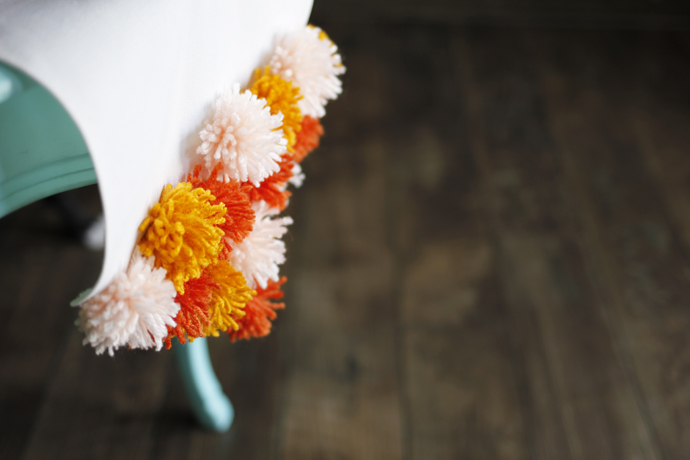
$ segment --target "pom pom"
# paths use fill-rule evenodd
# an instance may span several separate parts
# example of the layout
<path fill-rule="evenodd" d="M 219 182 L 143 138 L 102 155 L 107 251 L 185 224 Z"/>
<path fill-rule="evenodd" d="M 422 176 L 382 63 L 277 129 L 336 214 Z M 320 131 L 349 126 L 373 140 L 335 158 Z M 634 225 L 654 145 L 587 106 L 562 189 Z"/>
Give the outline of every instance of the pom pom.
<path fill-rule="evenodd" d="M 292 223 L 292 218 L 286 217 L 271 219 L 271 217 L 279 213 L 278 209 L 269 207 L 265 201 L 258 201 L 253 204 L 256 215 L 256 219 L 253 230 L 247 238 L 238 244 L 231 242 L 232 250 L 228 261 L 243 273 L 252 288 L 259 286 L 266 289 L 269 278 L 275 281 L 279 279 L 279 269 L 278 265 L 284 263 L 285 244 L 279 238 L 287 232 L 286 226 Z"/>
<path fill-rule="evenodd" d="M 297 188 L 301 187 L 305 179 L 305 175 L 302 171 L 300 164 L 294 163 L 292 170 L 292 176 L 288 182 L 293 185 Z"/>
<path fill-rule="evenodd" d="M 272 75 L 268 67 L 262 73 L 261 69 L 257 69 L 254 73 L 253 78 L 253 82 L 250 89 L 255 95 L 266 100 L 272 114 L 282 113 L 283 117 L 283 135 L 287 141 L 287 148 L 291 153 L 296 140 L 296 134 L 301 128 L 301 124 L 303 117 L 298 105 L 299 100 L 301 100 L 300 89 L 278 75 Z"/>
<path fill-rule="evenodd" d="M 206 327 L 205 336 L 218 336 L 220 331 L 224 332 L 230 329 L 238 329 L 237 321 L 244 316 L 244 308 L 246 304 L 256 293 L 247 284 L 242 274 L 236 270 L 225 260 L 220 260 L 218 263 L 206 269 L 208 275 L 216 285 L 212 289 L 212 299 L 209 305 L 209 315 L 212 323 Z"/>
<path fill-rule="evenodd" d="M 286 278 L 282 277 L 278 282 L 269 280 L 266 289 L 257 288 L 257 293 L 255 297 L 247 303 L 244 309 L 245 315 L 238 321 L 239 329 L 236 330 L 232 329 L 227 330 L 230 340 L 234 342 L 239 339 L 249 339 L 253 337 L 263 337 L 270 333 L 272 324 L 270 320 L 274 320 L 277 316 L 275 310 L 284 309 L 284 303 L 275 303 L 270 301 L 283 298 L 283 293 L 280 286 L 285 283 Z"/>
<path fill-rule="evenodd" d="M 277 208 L 282 211 L 286 207 L 288 198 L 292 194 L 284 189 L 289 180 L 293 177 L 294 163 L 291 155 L 287 154 L 282 157 L 280 165 L 281 170 L 270 176 L 258 187 L 250 186 L 248 190 L 249 196 L 252 202 L 265 201 L 271 208 Z"/>
<path fill-rule="evenodd" d="M 124 345 L 134 348 L 155 348 L 160 351 L 164 339 L 168 334 L 168 327 L 176 326 L 174 319 L 181 307 L 175 302 L 176 292 L 173 283 L 166 279 L 166 271 L 161 268 L 155 268 L 153 257 L 145 258 L 136 249 L 127 271 L 117 275 L 103 291 L 82 303 L 77 325 L 86 334 L 84 344 L 88 343 L 95 347 L 97 355 L 106 350 L 112 356 L 114 350 Z"/>
<path fill-rule="evenodd" d="M 280 128 L 283 123 L 283 115 L 267 106 L 267 101 L 259 98 L 250 91 L 240 92 L 239 85 L 235 84 L 232 91 L 224 92 L 216 102 L 213 118 L 200 133 L 200 137 L 203 142 L 196 150 L 197 154 L 203 156 L 203 165 L 209 175 L 217 164 L 224 166 L 216 178 L 226 182 L 230 180 L 249 181 L 257 185 L 272 173 L 279 169 L 280 155 L 285 152 L 287 143 Z"/>
<path fill-rule="evenodd" d="M 216 166 L 207 180 L 200 180 L 201 165 L 197 165 L 192 174 L 189 174 L 187 180 L 193 187 L 205 189 L 212 193 L 215 198 L 211 204 L 224 204 L 226 211 L 225 222 L 217 226 L 224 232 L 223 244 L 225 254 L 220 257 L 226 257 L 231 248 L 226 240 L 231 240 L 237 243 L 241 242 L 251 231 L 253 227 L 255 216 L 248 194 L 253 185 L 249 184 L 242 185 L 234 180 L 224 182 L 216 180 L 217 172 L 222 166 Z"/>
<path fill-rule="evenodd" d="M 295 144 L 293 148 L 295 161 L 299 163 L 313 150 L 319 146 L 320 137 L 323 135 L 324 131 L 319 119 L 308 116 L 304 116 L 301 126 L 301 130 L 297 133 Z"/>
<path fill-rule="evenodd" d="M 325 116 L 325 106 L 329 99 L 336 99 L 343 89 L 338 76 L 346 72 L 340 56 L 337 52 L 337 48 L 320 28 L 308 26 L 300 30 L 285 35 L 279 42 L 269 63 L 272 73 L 279 75 L 284 79 L 293 83 L 300 88 L 303 98 L 297 103 L 303 115 L 319 118 Z"/>
<path fill-rule="evenodd" d="M 192 278 L 198 278 L 204 268 L 217 260 L 222 246 L 223 230 L 217 227 L 225 222 L 224 217 L 226 210 L 223 204 L 211 204 L 216 199 L 210 192 L 199 188 L 193 190 L 191 184 L 182 182 L 173 187 L 169 184 L 163 189 L 159 202 L 153 206 L 139 228 L 143 235 L 138 247 L 145 256 L 155 255 L 155 267 L 163 267 L 179 293 L 184 293 L 184 283 Z"/>
<path fill-rule="evenodd" d="M 171 348 L 171 339 L 176 336 L 182 344 L 186 343 L 187 338 L 192 340 L 201 337 L 205 336 L 205 330 L 211 323 L 209 312 L 209 304 L 212 298 L 213 289 L 218 289 L 219 285 L 213 282 L 205 270 L 199 278 L 191 279 L 185 283 L 184 290 L 184 294 L 177 294 L 175 300 L 180 306 L 180 310 L 175 318 L 176 326 L 168 326 L 168 336 L 164 341 L 167 349 Z"/>

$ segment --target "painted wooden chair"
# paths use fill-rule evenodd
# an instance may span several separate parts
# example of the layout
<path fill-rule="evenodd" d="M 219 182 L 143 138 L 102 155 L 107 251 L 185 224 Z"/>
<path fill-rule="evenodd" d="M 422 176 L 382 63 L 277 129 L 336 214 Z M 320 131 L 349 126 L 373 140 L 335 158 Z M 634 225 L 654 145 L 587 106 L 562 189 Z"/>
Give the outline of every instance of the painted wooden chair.
<path fill-rule="evenodd" d="M 35 200 L 60 192 L 98 182 L 106 224 L 105 257 L 101 275 L 93 290 L 98 293 L 126 265 L 137 237 L 137 227 L 165 184 L 179 180 L 190 164 L 185 156 L 217 93 L 230 83 L 246 84 L 252 71 L 272 47 L 275 36 L 306 24 L 311 10 L 312 0 L 194 0 L 154 0 L 144 3 L 127 0 L 73 2 L 69 0 L 36 3 L 19 0 L 0 0 L 0 62 L 7 63 L 0 68 L 0 217 Z M 233 408 L 215 376 L 204 338 L 173 348 L 195 414 L 202 425 L 215 431 L 227 431 L 234 417 Z"/>

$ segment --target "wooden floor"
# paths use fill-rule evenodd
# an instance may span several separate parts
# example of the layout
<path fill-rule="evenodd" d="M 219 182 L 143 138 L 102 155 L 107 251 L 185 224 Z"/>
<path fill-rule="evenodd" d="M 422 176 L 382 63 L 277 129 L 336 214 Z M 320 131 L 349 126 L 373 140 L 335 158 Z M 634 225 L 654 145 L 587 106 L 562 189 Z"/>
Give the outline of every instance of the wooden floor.
<path fill-rule="evenodd" d="M 377 21 L 359 24 L 317 21 L 340 46 L 348 69 L 343 97 L 328 107 L 322 147 L 305 161 L 307 183 L 294 195 L 288 211 L 296 220 L 288 236 L 287 305 L 269 338 L 236 344 L 218 338 L 211 343 L 216 370 L 237 411 L 233 430 L 223 435 L 206 434 L 194 425 L 170 353 L 120 351 L 111 359 L 83 346 L 68 302 L 96 280 L 102 258 L 61 236 L 55 214 L 39 202 L 0 221 L 0 459 L 230 459 L 331 460 L 542 459 L 690 459 L 690 34 L 678 32 L 502 28 Z M 94 187 L 78 193 L 87 206 L 98 207 Z"/>

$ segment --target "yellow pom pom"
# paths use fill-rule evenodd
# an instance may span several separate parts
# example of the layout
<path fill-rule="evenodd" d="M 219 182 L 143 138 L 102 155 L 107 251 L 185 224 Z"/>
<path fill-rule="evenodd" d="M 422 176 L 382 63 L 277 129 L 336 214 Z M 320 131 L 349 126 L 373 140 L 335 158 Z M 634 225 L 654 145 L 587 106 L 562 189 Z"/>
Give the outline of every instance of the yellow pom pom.
<path fill-rule="evenodd" d="M 245 306 L 256 294 L 247 284 L 243 274 L 236 270 L 225 260 L 220 260 L 215 265 L 207 267 L 206 272 L 213 282 L 217 284 L 218 288 L 212 288 L 212 299 L 209 305 L 209 316 L 212 324 L 206 327 L 205 336 L 219 336 L 219 331 L 224 332 L 231 328 L 238 331 L 239 326 L 236 320 L 241 318 L 246 314 L 243 310 Z"/>
<path fill-rule="evenodd" d="M 293 87 L 292 83 L 285 80 L 279 75 L 270 74 L 270 68 L 266 67 L 263 72 L 260 68 L 254 72 L 252 85 L 249 90 L 258 97 L 266 100 L 272 115 L 276 115 L 280 111 L 283 115 L 283 133 L 288 142 L 287 147 L 290 152 L 293 152 L 293 147 L 296 140 L 296 133 L 301 130 L 301 124 L 303 117 L 297 103 L 302 97 L 298 87 Z"/>
<path fill-rule="evenodd" d="M 215 198 L 210 192 L 200 188 L 192 189 L 192 184 L 182 182 L 173 187 L 169 183 L 162 191 L 159 202 L 153 206 L 138 229 L 144 233 L 138 247 L 145 256 L 155 256 L 155 266 L 164 268 L 167 272 L 167 277 L 173 282 L 178 293 L 184 294 L 184 283 L 190 279 L 198 278 L 205 267 L 216 262 L 222 247 L 223 230 L 217 227 L 225 221 L 226 208 L 222 203 L 211 205 Z"/>

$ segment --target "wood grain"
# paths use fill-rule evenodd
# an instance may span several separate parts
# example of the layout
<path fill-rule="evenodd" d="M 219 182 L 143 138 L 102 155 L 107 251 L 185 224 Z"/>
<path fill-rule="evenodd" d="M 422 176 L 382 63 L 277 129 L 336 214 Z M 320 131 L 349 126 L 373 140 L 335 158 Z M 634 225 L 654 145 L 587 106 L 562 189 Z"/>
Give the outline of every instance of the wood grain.
<path fill-rule="evenodd" d="M 403 457 L 400 400 L 396 364 L 395 328 L 390 319 L 395 317 L 395 306 L 390 299 L 393 288 L 391 252 L 386 243 L 386 150 L 379 133 L 373 134 L 373 130 L 351 137 L 349 132 L 364 122 L 344 116 L 344 121 L 324 138 L 323 149 L 304 162 L 309 179 L 295 201 L 292 255 L 300 266 L 292 265 L 290 329 L 286 342 L 291 363 L 285 389 L 276 458 L 293 459 L 398 459 Z M 373 110 L 386 106 L 382 99 L 386 75 L 381 63 L 366 51 L 349 59 L 348 91 L 359 93 L 361 98 L 348 102 L 347 98 L 329 108 L 329 118 L 335 120 L 356 108 L 356 100 L 365 100 Z M 319 171 L 338 170 L 338 175 L 322 176 Z"/>
<path fill-rule="evenodd" d="M 636 34 L 619 35 L 597 50 L 586 45 L 594 38 L 589 34 L 579 34 L 561 41 L 558 51 L 552 46 L 539 46 L 544 52 L 542 81 L 548 96 L 554 135 L 561 145 L 564 164 L 574 191 L 591 273 L 598 278 L 597 288 L 605 302 L 603 313 L 609 316 L 621 359 L 629 376 L 639 409 L 647 427 L 647 432 L 659 458 L 684 458 L 689 452 L 684 430 L 687 407 L 677 398 L 686 393 L 685 376 L 671 377 L 673 368 L 683 368 L 686 360 L 684 325 L 688 324 L 687 302 L 690 294 L 684 274 L 687 270 L 687 260 L 682 254 L 679 238 L 669 222 L 658 186 L 649 170 L 637 139 L 637 126 L 628 119 L 629 98 L 637 92 L 620 92 L 628 84 L 630 65 L 636 57 L 627 52 L 636 49 Z M 541 43 L 554 43 L 542 38 Z"/>
<path fill-rule="evenodd" d="M 642 434 L 646 428 L 635 404 L 634 394 L 620 361 L 611 346 L 611 331 L 600 313 L 601 301 L 591 289 L 583 259 L 583 251 L 573 223 L 570 204 L 562 189 L 563 172 L 554 155 L 556 147 L 552 142 L 544 111 L 544 99 L 537 84 L 519 31 L 507 30 L 500 33 L 469 34 L 464 45 L 459 45 L 458 65 L 467 68 L 466 89 L 476 119 L 475 140 L 475 152 L 484 169 L 488 198 L 503 271 L 502 279 L 511 313 L 510 328 L 523 356 L 518 357 L 527 367 L 525 387 L 531 422 L 539 435 L 528 434 L 535 455 L 542 458 L 624 458 L 642 455 L 651 458 L 652 447 Z M 540 436 L 546 430 L 553 430 L 552 436 Z"/>
<path fill-rule="evenodd" d="M 425 27 L 408 27 L 395 30 L 395 45 L 384 59 L 399 71 L 390 75 L 391 127 L 392 134 L 389 149 L 389 205 L 392 209 L 388 233 L 396 254 L 396 288 L 399 292 L 400 325 L 404 367 L 401 377 L 408 407 L 409 456 L 414 459 L 487 458 L 517 459 L 529 457 L 525 441 L 517 386 L 510 349 L 506 340 L 505 306 L 497 290 L 499 270 L 491 234 L 487 232 L 487 217 L 481 201 L 482 188 L 466 137 L 469 132 L 459 110 L 463 103 L 454 74 L 447 32 Z M 412 96 L 409 88 L 418 88 Z M 454 113 L 455 117 L 440 116 Z"/>
<path fill-rule="evenodd" d="M 80 292 L 76 284 L 94 282 L 102 255 L 88 252 L 61 236 L 59 221 L 43 203 L 36 203 L 8 216 L 0 222 L 0 281 L 4 298 L 0 302 L 0 387 L 0 458 L 19 458 L 26 447 L 36 418 L 41 411 L 44 393 L 64 352 L 66 334 L 71 331 L 75 311 L 64 307 Z"/>

